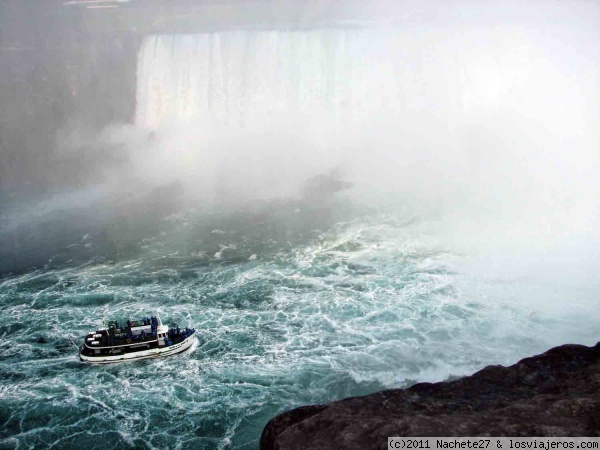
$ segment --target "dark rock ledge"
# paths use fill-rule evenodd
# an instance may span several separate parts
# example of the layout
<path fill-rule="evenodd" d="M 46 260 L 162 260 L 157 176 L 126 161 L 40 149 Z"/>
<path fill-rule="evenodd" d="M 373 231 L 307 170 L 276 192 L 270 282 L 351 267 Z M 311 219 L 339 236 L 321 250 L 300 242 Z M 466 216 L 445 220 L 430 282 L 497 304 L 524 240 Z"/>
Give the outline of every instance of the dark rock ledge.
<path fill-rule="evenodd" d="M 489 366 L 471 376 L 448 382 L 421 383 L 406 389 L 388 390 L 362 397 L 351 398 L 324 405 L 302 407 L 280 414 L 267 424 L 261 437 L 260 450 L 325 449 L 386 449 L 389 436 L 600 436 L 600 342 L 593 347 L 578 345 L 565 345 L 554 348 L 543 354 L 524 359 L 511 367 Z"/>

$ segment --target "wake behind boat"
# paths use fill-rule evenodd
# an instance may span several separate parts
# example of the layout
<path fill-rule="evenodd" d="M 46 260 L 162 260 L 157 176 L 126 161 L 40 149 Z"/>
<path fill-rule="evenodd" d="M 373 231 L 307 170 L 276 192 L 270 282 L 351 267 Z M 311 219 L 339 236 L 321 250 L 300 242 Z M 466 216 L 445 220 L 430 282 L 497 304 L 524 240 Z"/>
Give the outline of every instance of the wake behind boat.
<path fill-rule="evenodd" d="M 159 357 L 169 356 L 181 353 L 190 348 L 195 340 L 196 332 L 194 328 L 170 328 L 163 324 L 159 316 L 154 316 L 135 321 L 128 320 L 122 324 L 116 321 L 110 321 L 107 328 L 102 328 L 88 334 L 85 339 L 84 343 L 80 348 L 80 360 L 83 362 L 104 364 Z"/>

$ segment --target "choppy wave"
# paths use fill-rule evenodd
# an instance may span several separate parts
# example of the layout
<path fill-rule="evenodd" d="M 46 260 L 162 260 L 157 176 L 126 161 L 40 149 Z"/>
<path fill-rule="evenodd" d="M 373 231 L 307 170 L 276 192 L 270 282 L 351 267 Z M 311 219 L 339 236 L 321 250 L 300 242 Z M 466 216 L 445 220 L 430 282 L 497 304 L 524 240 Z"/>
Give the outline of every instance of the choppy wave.
<path fill-rule="evenodd" d="M 0 443 L 2 447 L 93 448 L 256 448 L 263 427 L 269 419 L 282 410 L 309 403 L 319 403 L 424 381 L 436 381 L 468 373 L 491 363 L 507 363 L 545 348 L 555 327 L 573 331 L 575 323 L 547 314 L 525 301 L 520 290 L 505 282 L 483 282 L 460 270 L 465 257 L 451 253 L 429 239 L 420 220 L 402 220 L 386 215 L 372 215 L 331 223 L 321 229 L 303 230 L 303 240 L 287 235 L 253 235 L 223 226 L 218 233 L 208 224 L 203 243 L 180 248 L 171 241 L 185 228 L 195 228 L 193 216 L 182 214 L 167 219 L 174 227 L 139 242 L 141 252 L 128 259 L 33 271 L 0 280 L 0 380 Z M 143 316 L 158 310 L 168 322 L 199 328 L 199 341 L 194 352 L 165 360 L 96 367 L 80 364 L 68 339 L 78 341 L 103 318 Z M 592 336 L 593 323 L 579 323 L 579 337 Z"/>

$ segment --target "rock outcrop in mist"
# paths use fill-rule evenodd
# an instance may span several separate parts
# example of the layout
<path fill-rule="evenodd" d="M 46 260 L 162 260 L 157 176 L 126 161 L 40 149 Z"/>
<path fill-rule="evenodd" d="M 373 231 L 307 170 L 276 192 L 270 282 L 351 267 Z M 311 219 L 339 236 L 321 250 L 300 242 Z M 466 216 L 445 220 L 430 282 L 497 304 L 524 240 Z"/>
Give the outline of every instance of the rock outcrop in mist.
<path fill-rule="evenodd" d="M 261 440 L 261 450 L 326 449 L 339 448 L 363 450 L 385 448 L 388 437 L 397 436 L 600 436 L 600 342 L 593 347 L 578 345 L 563 345 L 552 349 L 543 354 L 524 359 L 511 367 L 489 366 L 471 376 L 448 382 L 416 384 L 410 388 L 384 391 L 362 397 L 351 398 L 330 404 L 304 407 L 285 412 L 271 420 L 264 429 Z"/>

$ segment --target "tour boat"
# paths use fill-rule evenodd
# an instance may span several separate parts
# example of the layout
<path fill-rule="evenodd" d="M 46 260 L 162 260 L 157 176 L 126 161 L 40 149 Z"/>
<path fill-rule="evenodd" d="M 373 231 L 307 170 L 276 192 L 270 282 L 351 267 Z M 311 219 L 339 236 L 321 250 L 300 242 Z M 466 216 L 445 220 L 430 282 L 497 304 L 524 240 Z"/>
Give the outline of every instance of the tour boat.
<path fill-rule="evenodd" d="M 162 324 L 160 317 L 158 315 L 135 321 L 128 320 L 124 323 L 120 323 L 115 320 L 108 322 L 108 326 L 89 333 L 80 349 L 80 358 L 81 362 L 103 364 L 169 356 L 184 352 L 190 348 L 196 339 L 196 332 L 194 328 L 170 328 Z"/>

